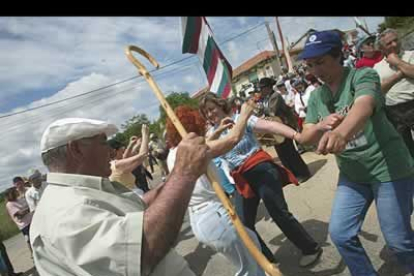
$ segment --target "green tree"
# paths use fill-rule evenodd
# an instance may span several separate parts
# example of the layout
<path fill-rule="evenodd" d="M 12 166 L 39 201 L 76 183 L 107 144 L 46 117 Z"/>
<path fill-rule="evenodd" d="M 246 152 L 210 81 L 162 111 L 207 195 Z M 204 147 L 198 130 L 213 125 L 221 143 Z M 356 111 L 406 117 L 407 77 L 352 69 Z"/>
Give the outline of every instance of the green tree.
<path fill-rule="evenodd" d="M 130 136 L 134 136 L 141 137 L 141 129 L 143 124 L 151 125 L 150 124 L 150 122 L 146 114 L 139 114 L 134 116 L 123 124 L 122 123 L 121 127 L 124 131 L 122 132 L 123 136 L 119 137 L 125 139 L 124 141 L 129 141 Z"/>
<path fill-rule="evenodd" d="M 402 35 L 414 30 L 414 17 L 385 17 L 385 21 L 378 26 L 378 32 L 381 32 L 387 28 L 392 28 L 397 30 Z"/>
<path fill-rule="evenodd" d="M 127 145 L 128 143 L 128 139 L 124 133 L 122 132 L 118 132 L 112 139 L 117 141 L 124 145 Z"/>
<path fill-rule="evenodd" d="M 181 105 L 188 105 L 192 107 L 198 108 L 198 102 L 197 100 L 190 97 L 188 92 L 173 92 L 167 96 L 166 99 L 169 104 L 173 110 L 177 107 Z M 160 104 L 159 110 L 160 108 L 160 118 L 158 121 L 161 126 L 165 126 L 166 120 L 166 114 L 162 106 Z"/>

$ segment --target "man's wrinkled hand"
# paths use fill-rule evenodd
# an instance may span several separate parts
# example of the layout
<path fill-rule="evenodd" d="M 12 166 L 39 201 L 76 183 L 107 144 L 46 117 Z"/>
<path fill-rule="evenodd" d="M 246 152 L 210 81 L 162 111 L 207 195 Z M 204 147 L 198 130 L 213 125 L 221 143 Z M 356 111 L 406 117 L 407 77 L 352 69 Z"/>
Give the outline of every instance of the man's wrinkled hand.
<path fill-rule="evenodd" d="M 181 174 L 182 177 L 186 177 L 194 181 L 196 181 L 202 174 L 206 173 L 208 164 L 211 159 L 208 146 L 206 145 L 204 137 L 198 136 L 194 133 L 189 133 L 179 144 L 177 150 L 176 162 L 174 167 L 174 171 Z"/>
<path fill-rule="evenodd" d="M 323 119 L 322 121 L 318 123 L 319 127 L 322 131 L 326 131 L 335 129 L 343 120 L 345 117 L 336 113 L 332 114 L 331 114 Z"/>
<path fill-rule="evenodd" d="M 387 55 L 386 60 L 391 66 L 398 67 L 399 63 L 401 62 L 401 60 L 396 53 L 391 53 Z"/>
<path fill-rule="evenodd" d="M 324 134 L 320 140 L 317 148 L 316 153 L 325 155 L 329 153 L 336 154 L 340 153 L 341 152 L 345 149 L 347 142 L 345 138 L 340 134 L 337 132 L 333 131 L 329 131 L 325 133 Z"/>

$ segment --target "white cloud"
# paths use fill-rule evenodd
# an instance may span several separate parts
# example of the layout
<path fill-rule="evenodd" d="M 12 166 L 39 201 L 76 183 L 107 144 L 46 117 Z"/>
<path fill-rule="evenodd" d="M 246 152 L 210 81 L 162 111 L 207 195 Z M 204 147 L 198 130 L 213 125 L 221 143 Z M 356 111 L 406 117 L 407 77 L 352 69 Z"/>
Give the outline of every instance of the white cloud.
<path fill-rule="evenodd" d="M 0 108 L 3 114 L 25 110 L 99 88 L 137 75 L 137 70 L 127 59 L 124 52 L 126 46 L 130 44 L 141 46 L 156 58 L 162 66 L 184 57 L 181 53 L 181 37 L 178 17 L 155 18 L 157 17 L 3 17 L 0 20 L 0 84 L 2 88 L 0 95 Z M 54 120 L 64 117 L 85 117 L 111 121 L 119 126 L 129 118 L 138 113 L 146 113 L 151 120 L 158 118 L 159 104 L 149 86 L 141 77 L 132 81 L 114 86 L 88 95 L 36 110 L 11 117 L 0 119 L 0 126 L 3 131 L 0 135 L 0 191 L 10 185 L 13 176 L 27 173 L 28 169 L 37 167 L 45 171 L 40 159 L 39 144 L 44 129 Z M 194 58 L 152 73 L 163 93 L 167 94 L 173 91 L 194 93 L 208 84 L 199 60 Z M 255 30 L 221 45 L 221 49 L 234 68 L 261 51 L 272 49 L 264 25 Z M 292 42 L 310 28 L 321 30 L 331 28 L 349 29 L 355 27 L 352 17 L 333 18 L 313 17 L 279 17 L 283 30 Z M 219 43 L 242 32 L 264 21 L 264 17 L 206 17 Z M 383 18 L 370 18 L 366 17 L 370 30 L 374 31 Z M 269 17 L 270 26 L 276 32 L 274 17 Z M 21 104 L 20 99 L 33 99 L 27 104 Z M 152 66 L 144 62 L 151 71 Z"/>

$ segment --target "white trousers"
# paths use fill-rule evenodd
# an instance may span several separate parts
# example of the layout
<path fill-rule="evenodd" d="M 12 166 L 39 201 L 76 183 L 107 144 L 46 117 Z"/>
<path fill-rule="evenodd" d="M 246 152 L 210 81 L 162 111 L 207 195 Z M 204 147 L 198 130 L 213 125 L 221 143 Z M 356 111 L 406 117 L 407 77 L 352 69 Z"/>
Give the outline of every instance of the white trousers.
<path fill-rule="evenodd" d="M 200 204 L 195 207 L 189 207 L 189 213 L 192 230 L 198 241 L 209 246 L 218 252 L 222 253 L 237 269 L 235 276 L 265 276 L 264 270 L 260 267 L 251 255 L 239 237 L 235 229 L 227 212 L 221 203 L 216 201 L 211 201 L 209 202 Z M 260 249 L 260 245 L 257 237 L 255 233 L 249 229 L 245 228 L 249 235 L 256 245 L 256 247 Z"/>

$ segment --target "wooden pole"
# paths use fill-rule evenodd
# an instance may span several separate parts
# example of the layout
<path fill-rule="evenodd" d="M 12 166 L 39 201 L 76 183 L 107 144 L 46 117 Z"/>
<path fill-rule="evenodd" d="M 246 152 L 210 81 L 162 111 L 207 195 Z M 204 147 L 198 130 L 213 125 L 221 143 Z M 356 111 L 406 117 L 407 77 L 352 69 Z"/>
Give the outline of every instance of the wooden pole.
<path fill-rule="evenodd" d="M 224 192 L 217 180 L 218 178 L 213 168 L 214 165 L 211 161 L 207 170 L 207 176 L 215 192 L 227 211 L 241 239 L 254 258 L 267 274 L 274 276 L 283 276 L 280 272 L 273 264 L 269 262 L 259 249 L 256 246 L 246 231 L 243 224 L 238 217 L 230 201 Z M 147 81 L 160 102 L 166 113 L 182 137 L 186 136 L 187 133 L 183 126 L 166 100 L 163 94 L 156 83 L 143 64 L 142 64 L 133 56 L 132 51 L 137 52 L 147 58 L 158 70 L 159 65 L 155 59 L 144 50 L 136 46 L 131 45 L 126 48 L 126 54 L 129 60 L 137 67 L 139 72 Z"/>
<path fill-rule="evenodd" d="M 366 29 L 365 29 L 360 20 L 356 17 L 354 17 L 354 20 L 357 26 L 358 27 L 363 31 L 369 36 L 373 35 Z"/>
<path fill-rule="evenodd" d="M 276 61 L 276 65 L 277 63 L 278 70 L 280 70 L 281 62 L 280 53 L 277 44 L 274 34 L 271 30 L 268 22 L 265 22 L 266 27 L 267 29 L 268 35 L 274 50 L 275 51 L 277 56 Z"/>
<path fill-rule="evenodd" d="M 285 43 L 285 48 L 283 49 L 284 51 L 285 56 L 288 66 L 288 72 L 294 73 L 293 64 L 289 51 L 287 44 L 289 43 Z"/>

